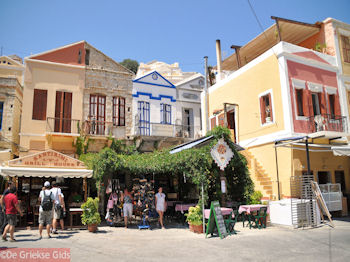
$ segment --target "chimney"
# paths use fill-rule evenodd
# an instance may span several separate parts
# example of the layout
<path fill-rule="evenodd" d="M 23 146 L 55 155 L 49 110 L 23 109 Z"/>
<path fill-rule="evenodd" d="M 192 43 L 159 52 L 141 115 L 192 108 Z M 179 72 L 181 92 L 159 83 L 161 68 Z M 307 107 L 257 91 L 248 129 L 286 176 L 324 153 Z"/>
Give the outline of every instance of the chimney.
<path fill-rule="evenodd" d="M 221 46 L 219 38 L 217 41 L 216 39 L 216 49 L 217 65 L 217 72 L 218 70 L 217 78 L 217 82 L 221 80 L 221 64 L 222 60 L 221 53 Z"/>

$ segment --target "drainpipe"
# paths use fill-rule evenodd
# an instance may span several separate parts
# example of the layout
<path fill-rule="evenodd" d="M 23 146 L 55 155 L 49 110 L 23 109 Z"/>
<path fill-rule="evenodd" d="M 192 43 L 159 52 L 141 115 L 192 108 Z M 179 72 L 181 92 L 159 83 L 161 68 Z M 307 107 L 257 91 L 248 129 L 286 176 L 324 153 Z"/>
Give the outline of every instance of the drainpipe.
<path fill-rule="evenodd" d="M 218 70 L 217 78 L 217 82 L 221 81 L 222 77 L 221 79 L 221 65 L 222 61 L 221 48 L 221 44 L 219 39 L 217 40 L 216 41 L 216 50 L 217 66 L 217 72 Z"/>
<path fill-rule="evenodd" d="M 209 129 L 209 118 L 208 111 L 209 113 L 208 106 L 208 57 L 206 56 L 204 57 L 205 67 L 205 84 L 204 89 L 201 95 L 201 100 L 202 122 L 202 134 L 204 137 Z"/>

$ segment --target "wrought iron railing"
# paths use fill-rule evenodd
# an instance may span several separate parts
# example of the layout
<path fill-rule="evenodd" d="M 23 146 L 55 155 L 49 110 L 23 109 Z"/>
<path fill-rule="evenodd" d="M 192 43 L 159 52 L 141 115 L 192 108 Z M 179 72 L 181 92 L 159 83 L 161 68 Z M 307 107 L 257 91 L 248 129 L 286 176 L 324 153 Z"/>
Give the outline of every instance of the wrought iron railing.
<path fill-rule="evenodd" d="M 165 124 L 161 123 L 143 122 L 135 126 L 135 133 L 136 135 L 145 136 L 156 136 L 173 137 L 192 138 L 196 138 L 200 135 L 199 133 L 200 129 L 198 126 L 186 125 Z"/>
<path fill-rule="evenodd" d="M 80 120 L 63 118 L 59 118 L 47 117 L 47 123 L 46 128 L 47 132 L 52 133 L 56 133 L 75 134 L 79 134 L 80 126 Z"/>
<path fill-rule="evenodd" d="M 113 123 L 111 122 L 102 121 L 92 120 L 87 120 L 83 122 L 82 129 L 83 132 L 88 135 L 104 136 L 108 136 L 111 135 L 113 126 Z"/>
<path fill-rule="evenodd" d="M 340 116 L 328 114 L 321 114 L 323 115 L 319 115 L 308 117 L 309 124 L 309 128 L 310 132 L 328 131 L 343 132 L 345 133 L 348 132 L 347 119 L 345 116 Z"/>

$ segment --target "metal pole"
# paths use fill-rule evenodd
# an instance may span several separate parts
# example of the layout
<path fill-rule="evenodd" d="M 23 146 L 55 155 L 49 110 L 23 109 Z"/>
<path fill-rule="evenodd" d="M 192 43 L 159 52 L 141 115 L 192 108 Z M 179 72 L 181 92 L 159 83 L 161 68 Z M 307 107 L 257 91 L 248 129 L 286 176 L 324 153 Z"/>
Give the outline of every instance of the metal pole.
<path fill-rule="evenodd" d="M 205 67 L 205 76 L 204 97 L 204 118 L 202 118 L 205 123 L 206 128 L 205 131 L 206 134 L 209 129 L 209 124 L 208 107 L 208 56 L 206 56 L 204 57 Z"/>
<path fill-rule="evenodd" d="M 306 139 L 305 143 L 306 149 L 307 167 L 307 175 L 309 176 L 311 174 L 310 165 L 310 161 L 309 150 L 308 141 L 308 137 L 305 137 Z"/>
<path fill-rule="evenodd" d="M 202 216 L 203 230 L 204 235 L 205 233 L 205 217 L 204 202 L 204 184 L 202 181 Z"/>
<path fill-rule="evenodd" d="M 278 200 L 280 200 L 280 186 L 279 182 L 280 184 L 279 177 L 278 162 L 277 153 L 277 149 L 276 144 L 278 143 L 275 143 L 275 154 L 276 168 L 277 178 L 278 194 Z"/>

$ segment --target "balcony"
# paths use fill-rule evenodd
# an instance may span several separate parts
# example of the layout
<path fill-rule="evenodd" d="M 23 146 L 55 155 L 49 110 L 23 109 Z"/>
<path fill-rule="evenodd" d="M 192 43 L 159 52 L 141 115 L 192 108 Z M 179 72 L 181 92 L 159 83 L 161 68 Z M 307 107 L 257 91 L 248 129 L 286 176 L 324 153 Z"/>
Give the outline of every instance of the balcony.
<path fill-rule="evenodd" d="M 339 116 L 327 114 L 321 114 L 323 115 L 319 115 L 308 117 L 309 129 L 310 132 L 313 133 L 326 131 L 330 132 L 347 133 L 348 131 L 347 122 L 347 118 L 344 116 Z"/>
<path fill-rule="evenodd" d="M 145 122 L 135 127 L 135 135 L 140 136 L 157 136 L 168 137 L 191 138 L 196 138 L 200 128 L 195 126 L 185 125 L 164 124 L 160 123 L 149 123 Z"/>
<path fill-rule="evenodd" d="M 64 135 L 68 134 L 75 135 L 79 135 L 80 127 L 80 120 L 70 119 L 59 118 L 47 117 L 46 132 L 52 134 L 60 134 Z"/>
<path fill-rule="evenodd" d="M 117 138 L 125 138 L 125 126 L 114 126 L 112 122 L 100 121 L 92 120 L 88 120 L 83 122 L 82 131 L 87 135 L 98 137 L 100 136 L 103 137 L 111 136 Z"/>

